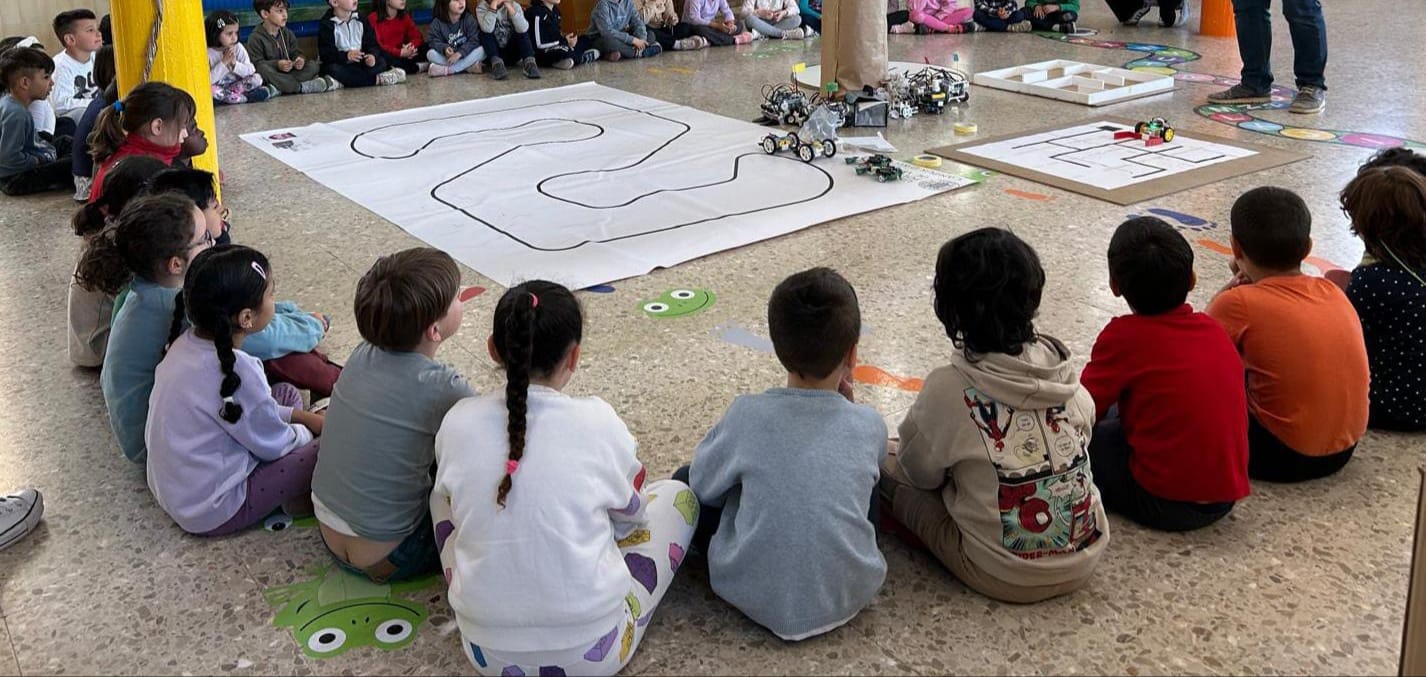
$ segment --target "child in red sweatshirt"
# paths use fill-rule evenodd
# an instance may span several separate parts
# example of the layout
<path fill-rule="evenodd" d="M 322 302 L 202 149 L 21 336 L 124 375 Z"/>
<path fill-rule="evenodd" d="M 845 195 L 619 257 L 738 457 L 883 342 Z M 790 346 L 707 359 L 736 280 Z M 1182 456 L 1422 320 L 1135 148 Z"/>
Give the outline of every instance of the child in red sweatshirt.
<path fill-rule="evenodd" d="M 425 71 L 427 64 L 425 58 L 424 40 L 411 15 L 407 10 L 407 0 L 373 0 L 373 11 L 368 16 L 368 23 L 374 28 L 378 43 L 388 65 L 394 68 L 400 68 L 410 75 Z"/>
<path fill-rule="evenodd" d="M 1210 525 L 1227 515 L 1238 501 L 1248 495 L 1248 425 L 1243 363 L 1230 337 L 1218 322 L 1184 302 L 1196 282 L 1191 246 L 1170 225 L 1154 217 L 1138 217 L 1125 222 L 1114 233 L 1108 252 L 1111 291 L 1125 298 L 1134 314 L 1113 318 L 1098 337 L 1080 381 L 1095 400 L 1098 421 L 1089 446 L 1095 482 L 1106 507 L 1150 528 L 1168 531 L 1187 531 Z"/>

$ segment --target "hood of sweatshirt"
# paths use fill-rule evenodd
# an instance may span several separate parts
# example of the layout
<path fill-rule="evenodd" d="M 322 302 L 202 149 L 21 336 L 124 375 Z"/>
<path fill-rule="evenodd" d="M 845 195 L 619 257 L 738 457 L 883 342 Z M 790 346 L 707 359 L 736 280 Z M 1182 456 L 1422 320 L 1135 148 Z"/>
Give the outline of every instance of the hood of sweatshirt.
<path fill-rule="evenodd" d="M 999 402 L 1016 409 L 1040 409 L 1062 405 L 1074 396 L 1079 387 L 1078 377 L 1069 362 L 1071 352 L 1062 342 L 1050 336 L 1037 336 L 1035 340 L 1026 344 L 1019 355 L 992 353 L 978 356 L 973 360 L 966 357 L 963 351 L 956 351 L 950 363 L 972 386 Z"/>

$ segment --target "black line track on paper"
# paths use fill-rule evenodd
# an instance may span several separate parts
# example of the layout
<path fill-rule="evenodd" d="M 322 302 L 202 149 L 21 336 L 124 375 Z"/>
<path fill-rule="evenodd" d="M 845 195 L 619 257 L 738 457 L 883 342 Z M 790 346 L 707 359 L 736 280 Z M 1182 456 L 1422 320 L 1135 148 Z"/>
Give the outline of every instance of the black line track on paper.
<path fill-rule="evenodd" d="M 549 252 L 574 250 L 589 244 L 605 244 L 675 230 L 728 218 L 770 211 L 816 200 L 830 192 L 835 184 L 832 175 L 822 168 L 789 156 L 767 156 L 759 151 L 752 151 L 736 156 L 731 176 L 726 179 L 675 189 L 660 189 L 637 196 L 622 203 L 610 205 L 590 205 L 558 196 L 545 190 L 545 184 L 557 179 L 588 174 L 624 171 L 643 164 L 690 132 L 692 128 L 687 123 L 650 112 L 599 99 L 579 98 L 471 113 L 433 117 L 420 120 L 395 123 L 367 130 L 354 136 L 349 146 L 353 152 L 368 159 L 383 160 L 409 159 L 442 140 L 464 136 L 519 129 L 543 122 L 565 122 L 598 130 L 587 137 L 569 140 L 545 141 L 516 145 L 469 168 L 431 188 L 429 195 L 434 200 L 478 223 L 532 250 Z M 538 118 L 507 127 L 472 130 L 433 137 L 420 147 L 405 155 L 383 156 L 366 153 L 358 148 L 358 142 L 366 135 L 392 128 L 538 108 L 565 105 L 580 102 L 596 103 L 680 125 L 682 130 L 636 161 L 625 166 L 561 173 L 543 179 L 535 186 L 538 192 L 548 198 L 590 210 L 602 210 L 623 208 L 658 194 L 698 190 L 734 182 L 739 178 L 743 160 L 749 156 L 762 157 L 792 162 L 814 169 L 826 179 L 826 185 L 814 196 L 770 206 L 719 215 L 640 232 L 602 239 L 587 239 L 573 245 L 562 247 L 540 247 L 441 197 L 438 193 L 442 188 L 497 160 L 522 149 L 554 144 L 580 143 L 603 136 L 606 132 L 604 127 L 594 123 L 559 117 Z"/>
<path fill-rule="evenodd" d="M 1122 130 L 1116 127 L 1102 126 L 1090 131 L 1012 146 L 1012 151 L 1042 145 L 1046 145 L 1069 149 L 1065 152 L 1049 155 L 1049 159 L 1088 169 L 1102 169 L 1101 166 L 1084 163 L 1068 158 L 1081 153 L 1116 146 L 1131 148 L 1133 144 L 1143 142 L 1137 139 L 1127 139 L 1086 147 L 1078 147 L 1059 142 L 1105 132 L 1130 131 L 1126 128 Z M 1165 144 L 1161 150 L 1144 149 L 1139 153 L 1118 158 L 1119 160 L 1150 170 L 1140 173 L 1131 173 L 1131 177 L 1136 179 L 1155 175 L 1169 170 L 1136 160 L 1145 156 L 1160 156 L 1191 165 L 1199 165 L 1216 161 L 1226 156 L 1221 154 L 1199 160 L 1193 160 L 1177 156 L 1172 151 L 1181 150 L 1183 146 L 1172 146 Z"/>

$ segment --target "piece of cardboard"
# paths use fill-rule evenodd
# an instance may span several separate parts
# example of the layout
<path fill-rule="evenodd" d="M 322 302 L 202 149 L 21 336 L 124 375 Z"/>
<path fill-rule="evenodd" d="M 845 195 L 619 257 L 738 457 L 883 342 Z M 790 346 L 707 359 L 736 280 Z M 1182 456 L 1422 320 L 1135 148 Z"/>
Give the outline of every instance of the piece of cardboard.
<path fill-rule="evenodd" d="M 1200 132 L 1186 133 L 1187 137 L 1254 151 L 1251 156 L 1114 189 L 1106 189 L 1066 179 L 1017 165 L 968 154 L 964 149 L 1040 134 L 1101 120 L 1132 126 L 1137 121 L 1107 116 L 1096 116 L 1085 120 L 987 138 L 980 138 L 961 144 L 930 149 L 925 152 L 957 162 L 1000 172 L 1121 205 L 1130 205 L 1227 179 L 1295 162 L 1306 158 L 1307 154 L 1238 141 Z"/>
<path fill-rule="evenodd" d="M 824 92 L 829 83 L 836 82 L 840 92 L 859 91 L 866 85 L 879 86 L 887 71 L 888 58 L 886 17 L 884 8 L 877 3 L 860 0 L 853 2 L 838 0 L 825 3 L 823 10 L 823 31 L 821 39 L 822 62 L 821 83 Z"/>
<path fill-rule="evenodd" d="M 1426 468 L 1419 468 L 1422 478 L 1422 486 L 1418 503 L 1405 613 L 1400 674 L 1406 676 L 1426 676 Z"/>

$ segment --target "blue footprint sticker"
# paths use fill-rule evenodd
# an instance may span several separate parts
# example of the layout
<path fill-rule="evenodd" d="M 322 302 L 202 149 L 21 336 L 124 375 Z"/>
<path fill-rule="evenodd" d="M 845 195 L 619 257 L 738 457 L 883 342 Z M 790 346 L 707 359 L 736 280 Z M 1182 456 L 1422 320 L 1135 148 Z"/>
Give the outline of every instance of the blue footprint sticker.
<path fill-rule="evenodd" d="M 1147 214 L 1162 218 L 1178 229 L 1194 232 L 1204 232 L 1218 228 L 1218 223 L 1203 218 L 1169 209 L 1159 208 L 1149 208 L 1145 210 Z M 1129 214 L 1128 219 L 1146 215 L 1144 214 Z"/>

